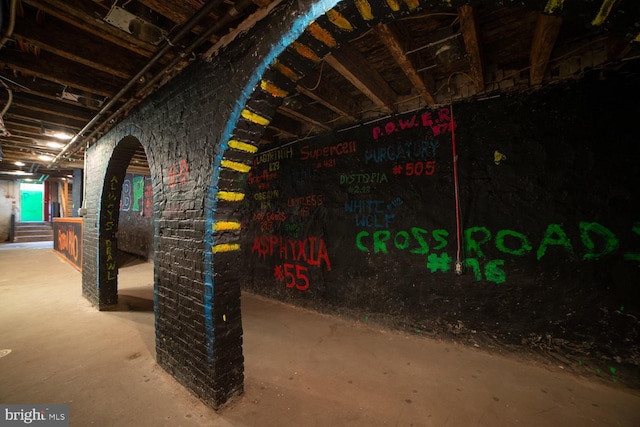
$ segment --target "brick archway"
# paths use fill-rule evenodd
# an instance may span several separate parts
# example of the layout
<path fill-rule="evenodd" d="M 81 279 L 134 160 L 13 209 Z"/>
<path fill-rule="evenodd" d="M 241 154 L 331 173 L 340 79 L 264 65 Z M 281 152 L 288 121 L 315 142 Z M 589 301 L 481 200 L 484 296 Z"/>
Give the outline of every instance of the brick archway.
<path fill-rule="evenodd" d="M 113 135 L 114 140 L 113 144 L 105 143 L 104 147 L 111 147 L 108 153 L 100 153 L 91 157 L 97 164 L 91 165 L 94 170 L 104 170 L 104 176 L 92 176 L 88 179 L 96 180 L 100 179 L 99 192 L 95 194 L 96 200 L 89 196 L 85 202 L 89 208 L 88 213 L 84 218 L 84 240 L 82 293 L 89 301 L 100 310 L 116 305 L 118 301 L 118 267 L 117 260 L 118 246 L 116 236 L 118 227 L 122 189 L 128 165 L 137 150 L 143 146 L 144 134 L 140 135 L 140 128 L 130 126 Z M 149 158 L 149 163 L 153 170 L 153 161 Z"/>
<path fill-rule="evenodd" d="M 357 37 L 379 22 L 386 22 L 418 12 L 426 7 L 449 7 L 453 9 L 470 3 L 502 5 L 502 1 L 472 2 L 465 1 L 363 0 L 348 1 L 322 0 L 315 3 L 297 17 L 290 27 L 282 30 L 282 35 L 248 78 L 218 142 L 212 177 L 207 192 L 205 208 L 206 225 L 205 230 L 204 313 L 206 345 L 208 362 L 215 372 L 217 394 L 216 401 L 223 403 L 228 397 L 241 391 L 243 378 L 242 331 L 240 320 L 240 287 L 237 270 L 241 265 L 239 235 L 242 220 L 237 216 L 239 203 L 245 198 L 246 178 L 251 169 L 253 155 L 258 151 L 261 137 L 285 97 L 296 91 L 296 82 L 311 70 L 324 57 L 335 50 L 343 40 Z M 607 11 L 592 5 L 588 7 L 566 4 L 561 0 L 549 0 L 548 2 L 530 1 L 520 5 L 547 14 L 560 15 L 576 21 L 594 25 L 606 25 Z"/>

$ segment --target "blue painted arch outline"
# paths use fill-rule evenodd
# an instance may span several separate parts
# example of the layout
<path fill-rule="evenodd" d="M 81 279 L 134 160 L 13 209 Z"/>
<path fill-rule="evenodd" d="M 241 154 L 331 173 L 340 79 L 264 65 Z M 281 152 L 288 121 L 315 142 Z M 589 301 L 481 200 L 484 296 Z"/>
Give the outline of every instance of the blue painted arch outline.
<path fill-rule="evenodd" d="M 582 4 L 560 0 L 537 0 L 514 2 L 497 0 L 487 1 L 423 0 L 321 0 L 314 3 L 304 12 L 299 15 L 253 71 L 243 87 L 217 144 L 212 176 L 207 190 L 205 204 L 205 218 L 204 313 L 207 356 L 210 364 L 214 362 L 215 339 L 214 326 L 216 322 L 213 310 L 215 287 L 214 281 L 216 253 L 239 250 L 239 246 L 221 235 L 237 228 L 240 222 L 218 213 L 219 202 L 230 203 L 242 201 L 243 194 L 225 186 L 219 186 L 221 171 L 227 169 L 240 173 L 248 173 L 251 167 L 237 158 L 236 152 L 253 153 L 259 148 L 259 140 L 270 119 L 256 108 L 252 108 L 254 104 L 264 104 L 265 87 L 262 79 L 270 72 L 283 72 L 275 69 L 283 53 L 303 55 L 294 48 L 297 42 L 314 23 L 322 21 L 322 27 L 330 33 L 336 41 L 335 46 L 324 46 L 320 43 L 313 53 L 319 58 L 336 49 L 341 39 L 357 37 L 377 23 L 391 21 L 399 17 L 417 13 L 428 7 L 455 8 L 466 4 L 479 5 L 507 6 L 531 9 L 542 13 L 575 17 L 574 21 L 581 21 L 587 25 L 607 27 L 616 25 L 617 16 L 603 15 L 604 10 L 599 2 Z M 285 67 L 299 79 L 314 66 L 314 59 L 308 55 L 295 70 Z M 235 135 L 243 133 L 238 128 L 256 125 L 263 127 L 262 132 L 254 132 L 251 139 L 233 139 Z M 283 96 L 272 93 L 271 104 L 272 112 L 282 102 Z M 633 31 L 633 23 L 624 23 L 629 27 L 625 37 L 640 38 Z M 352 28 L 340 27 L 341 18 L 345 18 Z"/>

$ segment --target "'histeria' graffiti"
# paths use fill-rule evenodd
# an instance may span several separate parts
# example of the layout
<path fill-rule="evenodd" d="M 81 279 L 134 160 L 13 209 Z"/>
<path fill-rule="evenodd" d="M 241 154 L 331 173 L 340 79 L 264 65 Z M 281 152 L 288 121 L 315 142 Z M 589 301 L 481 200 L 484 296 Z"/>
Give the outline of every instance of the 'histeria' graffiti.
<path fill-rule="evenodd" d="M 583 261 L 597 260 L 618 250 L 620 242 L 617 236 L 608 228 L 596 222 L 583 222 L 579 222 L 578 229 L 582 249 L 579 256 L 576 252 L 576 246 L 571 241 L 561 224 L 549 224 L 535 249 L 527 234 L 504 228 L 493 235 L 487 227 L 470 227 L 464 230 L 463 237 L 466 257 L 465 266 L 470 269 L 478 281 L 483 279 L 481 261 L 485 263 L 484 268 L 484 279 L 491 282 L 502 283 L 506 281 L 506 273 L 503 268 L 505 260 L 501 259 L 485 261 L 486 256 L 485 252 L 491 243 L 499 252 L 512 256 L 522 257 L 534 253 L 539 262 L 552 247 L 564 252 L 573 262 L 579 259 Z M 389 230 L 361 231 L 356 235 L 356 246 L 360 251 L 387 254 L 390 249 L 406 250 L 415 255 L 428 255 L 426 266 L 431 272 L 451 272 L 452 258 L 445 252 L 437 252 L 445 249 L 448 244 L 449 231 L 441 229 L 431 231 L 417 227 L 413 227 L 408 230 L 403 230 L 393 233 Z M 623 254 L 625 260 L 640 262 L 640 253 L 628 252 Z M 631 229 L 633 233 L 640 237 L 640 222 L 636 222 Z"/>

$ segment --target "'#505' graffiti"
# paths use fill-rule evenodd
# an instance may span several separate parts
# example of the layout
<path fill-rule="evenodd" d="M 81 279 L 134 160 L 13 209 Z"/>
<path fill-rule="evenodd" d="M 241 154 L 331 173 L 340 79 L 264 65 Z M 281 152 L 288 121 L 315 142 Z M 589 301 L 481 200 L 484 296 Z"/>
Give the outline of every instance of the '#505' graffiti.
<path fill-rule="evenodd" d="M 360 251 L 387 254 L 390 248 L 405 250 L 418 255 L 428 255 L 426 266 L 431 272 L 449 272 L 452 267 L 452 258 L 445 252 L 435 252 L 444 250 L 448 244 L 449 231 L 442 229 L 437 229 L 430 232 L 420 227 L 412 227 L 409 231 L 402 230 L 393 234 L 388 230 L 380 230 L 373 232 L 363 230 L 356 235 L 356 246 Z M 485 249 L 491 242 L 499 252 L 512 256 L 523 257 L 533 252 L 534 248 L 528 236 L 520 232 L 507 229 L 501 230 L 493 235 L 487 227 L 471 227 L 464 230 L 463 237 L 466 257 L 465 266 L 471 269 L 477 281 L 484 279 L 496 283 L 506 282 L 506 273 L 503 268 L 505 259 L 486 260 Z M 582 247 L 581 261 L 597 260 L 618 250 L 620 241 L 610 229 L 596 222 L 583 222 L 579 223 L 578 230 Z M 560 224 L 549 224 L 546 229 L 535 251 L 536 259 L 541 260 L 551 248 L 562 251 L 572 260 L 578 260 L 574 245 Z M 640 263 L 640 253 L 628 252 L 623 254 L 624 259 Z M 640 222 L 636 222 L 631 229 L 633 233 L 640 236 Z M 430 249 L 430 240 L 435 245 Z M 481 261 L 485 262 L 483 271 Z"/>

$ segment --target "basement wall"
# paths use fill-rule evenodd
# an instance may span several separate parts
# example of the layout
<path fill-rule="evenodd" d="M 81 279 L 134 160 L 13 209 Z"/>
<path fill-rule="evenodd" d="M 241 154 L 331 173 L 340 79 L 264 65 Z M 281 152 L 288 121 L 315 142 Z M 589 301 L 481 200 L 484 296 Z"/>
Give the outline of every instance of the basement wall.
<path fill-rule="evenodd" d="M 271 64 L 288 64 L 302 76 L 314 65 L 287 48 L 295 39 L 316 47 L 319 58 L 330 52 L 303 30 L 313 21 L 341 36 L 323 13 L 333 2 L 307 4 L 291 1 L 283 3 L 207 61 L 198 60 L 141 104 L 87 150 L 86 212 L 83 218 L 83 295 L 101 310 L 117 305 L 117 266 L 114 255 L 122 243 L 117 235 L 126 220 L 120 210 L 127 165 L 140 144 L 149 162 L 153 200 L 154 301 L 157 363 L 204 401 L 216 408 L 243 391 L 241 288 L 324 311 L 376 322 L 431 337 L 442 336 L 491 348 L 541 348 L 548 343 L 560 346 L 560 353 L 589 354 L 626 366 L 637 366 L 637 269 L 637 212 L 627 210 L 638 203 L 637 174 L 631 167 L 638 150 L 630 142 L 637 110 L 626 85 L 598 90 L 597 78 L 588 86 L 467 104 L 454 105 L 459 143 L 461 226 L 467 237 L 462 257 L 466 271 L 459 277 L 452 273 L 456 250 L 451 141 L 452 110 L 421 110 L 405 116 L 335 134 L 319 141 L 306 141 L 254 157 L 254 151 L 282 98 L 261 88 L 262 78 L 292 93 L 296 83 Z M 418 154 L 401 162 L 366 159 L 367 150 L 409 143 Z M 344 2 L 336 7 L 346 16 L 357 18 L 356 3 Z M 401 131 L 400 121 L 419 124 Z M 389 4 L 380 1 L 375 11 L 385 10 Z M 372 25 L 359 20 L 358 32 Z"/>
<path fill-rule="evenodd" d="M 364 323 L 374 322 L 430 338 L 441 337 L 482 348 L 549 355 L 581 373 L 597 373 L 610 382 L 612 368 L 628 382 L 638 382 L 640 315 L 640 170 L 636 123 L 640 110 L 635 94 L 639 83 L 638 75 L 592 72 L 582 81 L 548 87 L 530 94 L 506 95 L 491 100 L 458 103 L 431 110 L 421 110 L 318 138 L 260 150 L 254 158 L 244 210 L 242 282 L 246 290 L 315 310 L 347 316 Z M 454 120 L 458 159 L 462 276 L 455 273 L 458 246 L 452 145 Z"/>
<path fill-rule="evenodd" d="M 9 238 L 10 224 L 13 203 L 14 201 L 19 209 L 20 203 L 19 185 L 17 181 L 9 180 L 0 180 L 0 242 L 5 242 Z M 16 222 L 20 221 L 19 211 L 15 218 Z"/>

